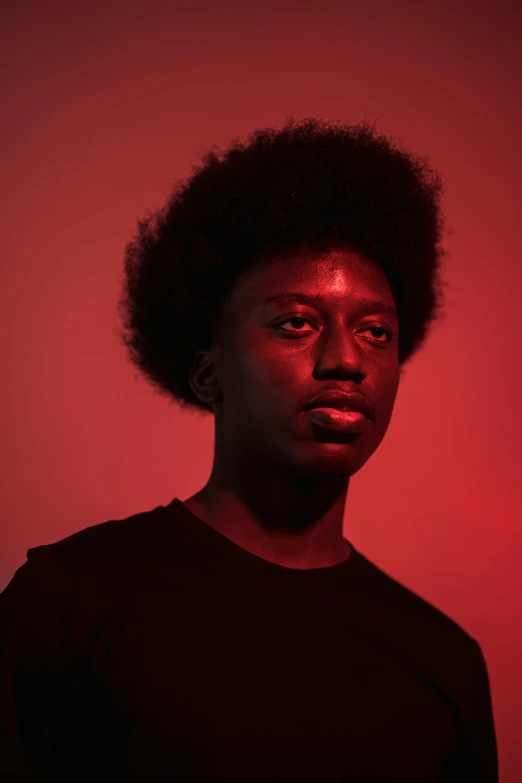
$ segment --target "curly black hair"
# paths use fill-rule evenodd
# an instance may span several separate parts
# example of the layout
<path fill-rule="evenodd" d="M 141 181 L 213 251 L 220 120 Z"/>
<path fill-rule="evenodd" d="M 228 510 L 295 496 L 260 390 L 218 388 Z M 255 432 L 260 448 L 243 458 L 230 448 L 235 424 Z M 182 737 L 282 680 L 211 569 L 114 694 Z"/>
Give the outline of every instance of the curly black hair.
<path fill-rule="evenodd" d="M 201 402 L 189 387 L 189 375 L 196 350 L 210 348 L 216 322 L 228 292 L 251 264 L 295 253 L 351 248 L 377 262 L 388 280 L 399 316 L 399 363 L 401 370 L 425 340 L 429 325 L 441 316 L 445 282 L 439 278 L 441 257 L 447 254 L 440 245 L 445 222 L 439 204 L 443 188 L 440 175 L 425 160 L 399 148 L 397 142 L 376 133 L 374 124 L 343 125 L 309 117 L 297 123 L 291 116 L 281 129 L 265 128 L 254 130 L 245 144 L 235 139 L 225 152 L 206 151 L 202 165 L 193 167 L 189 178 L 178 181 L 165 206 L 138 222 L 137 231 L 125 250 L 123 283 L 117 309 L 124 326 L 116 333 L 127 349 L 131 362 L 145 375 L 159 393 L 196 412 L 212 412 L 212 407 Z"/>

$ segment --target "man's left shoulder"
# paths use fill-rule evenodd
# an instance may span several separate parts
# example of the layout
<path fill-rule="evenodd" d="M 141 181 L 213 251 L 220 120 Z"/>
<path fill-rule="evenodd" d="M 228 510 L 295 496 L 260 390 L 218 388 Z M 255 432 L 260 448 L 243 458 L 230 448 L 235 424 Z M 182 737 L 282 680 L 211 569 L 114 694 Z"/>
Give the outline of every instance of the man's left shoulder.
<path fill-rule="evenodd" d="M 367 560 L 371 577 L 368 583 L 368 595 L 382 607 L 382 613 L 385 623 L 401 635 L 405 644 L 412 644 L 426 651 L 432 649 L 440 655 L 446 654 L 449 658 L 456 656 L 463 662 L 477 657 L 477 648 L 480 656 L 480 649 L 477 642 L 460 623 L 449 614 L 449 610 L 441 608 L 416 590 Z"/>

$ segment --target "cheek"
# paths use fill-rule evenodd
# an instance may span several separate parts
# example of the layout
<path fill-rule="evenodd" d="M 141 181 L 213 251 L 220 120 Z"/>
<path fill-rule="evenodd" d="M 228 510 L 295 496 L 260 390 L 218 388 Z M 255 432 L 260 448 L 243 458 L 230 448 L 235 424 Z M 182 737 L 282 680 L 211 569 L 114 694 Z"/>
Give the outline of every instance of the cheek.
<path fill-rule="evenodd" d="M 231 360 L 222 379 L 224 388 L 225 407 L 234 412 L 234 418 L 240 418 L 252 425 L 254 419 L 263 418 L 263 412 L 272 406 L 274 398 L 277 394 L 279 371 L 277 367 L 258 354 L 242 352 L 237 352 Z"/>
<path fill-rule="evenodd" d="M 376 423 L 379 430 L 385 432 L 387 429 L 391 419 L 398 390 L 398 382 L 392 378 L 387 379 L 383 379 L 382 383 L 377 386 L 373 398 L 375 407 L 376 419 Z"/>
<path fill-rule="evenodd" d="M 286 356 L 280 351 L 276 352 L 269 350 L 270 346 L 260 341 L 254 341 L 250 345 L 244 348 L 242 353 L 238 353 L 238 369 L 241 377 L 244 393 L 255 399 L 264 398 L 267 403 L 288 397 L 292 398 L 299 387 L 298 379 L 303 375 L 303 363 L 295 356 Z"/>
<path fill-rule="evenodd" d="M 312 366 L 307 372 L 302 363 L 296 362 L 295 357 L 286 359 L 280 356 L 277 359 L 273 357 L 256 366 L 255 373 L 252 377 L 251 393 L 258 400 L 262 400 L 269 411 L 284 418 L 296 408 L 310 384 L 312 377 Z"/>

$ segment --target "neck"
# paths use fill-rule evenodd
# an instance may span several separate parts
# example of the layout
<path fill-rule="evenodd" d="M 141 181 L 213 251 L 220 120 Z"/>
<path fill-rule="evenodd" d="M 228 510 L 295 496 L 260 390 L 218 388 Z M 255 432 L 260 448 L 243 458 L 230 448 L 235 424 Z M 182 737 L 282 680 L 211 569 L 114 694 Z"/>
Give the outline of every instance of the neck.
<path fill-rule="evenodd" d="M 347 476 L 304 476 L 291 478 L 278 472 L 272 475 L 262 472 L 227 470 L 215 463 L 209 481 L 200 491 L 183 502 L 198 517 L 241 547 L 261 558 L 291 568 L 320 568 L 338 564 L 348 558 L 351 549 L 343 537 L 343 520 L 349 481 Z"/>

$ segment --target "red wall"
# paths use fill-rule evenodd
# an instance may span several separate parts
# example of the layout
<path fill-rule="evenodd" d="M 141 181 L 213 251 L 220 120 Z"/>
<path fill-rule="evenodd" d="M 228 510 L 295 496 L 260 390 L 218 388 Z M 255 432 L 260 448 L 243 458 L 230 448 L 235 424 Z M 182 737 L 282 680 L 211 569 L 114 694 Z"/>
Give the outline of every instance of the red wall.
<path fill-rule="evenodd" d="M 369 558 L 459 622 L 480 641 L 489 667 L 503 783 L 522 779 L 522 666 L 521 404 L 520 225 L 518 189 L 521 175 L 520 14 L 517 3 L 435 2 L 267 2 L 260 3 L 136 2 L 33 3 L 4 3 L 3 41 L 0 50 L 4 79 L 2 145 L 3 210 L 1 296 L 3 380 L 0 389 L 2 411 L 1 590 L 24 559 L 27 548 L 59 539 L 90 524 L 129 515 L 195 492 L 207 480 L 212 458 L 212 424 L 171 407 L 135 375 L 114 335 L 123 249 L 139 216 L 162 203 L 174 181 L 185 176 L 211 144 L 223 145 L 261 125 L 278 125 L 292 112 L 297 119 L 314 114 L 343 121 L 376 120 L 378 130 L 397 136 L 411 149 L 430 158 L 447 183 L 444 207 L 452 233 L 446 243 L 447 315 L 403 377 L 391 425 L 380 449 L 350 483 L 344 532 Z"/>

